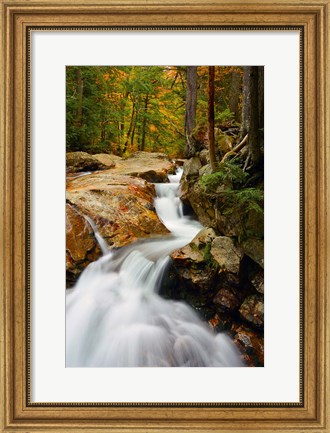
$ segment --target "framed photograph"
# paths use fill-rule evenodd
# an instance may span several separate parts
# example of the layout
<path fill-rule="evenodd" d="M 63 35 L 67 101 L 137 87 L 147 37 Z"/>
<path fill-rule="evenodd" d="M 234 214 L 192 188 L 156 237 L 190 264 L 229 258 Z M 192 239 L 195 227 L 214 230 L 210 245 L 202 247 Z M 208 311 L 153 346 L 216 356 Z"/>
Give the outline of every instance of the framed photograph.
<path fill-rule="evenodd" d="M 1 110 L 2 225 L 1 384 L 1 431 L 74 431 L 149 432 L 214 431 L 329 432 L 329 271 L 328 171 L 329 163 L 329 0 L 269 3 L 208 1 L 166 2 L 58 1 L 1 2 L 2 27 Z"/>

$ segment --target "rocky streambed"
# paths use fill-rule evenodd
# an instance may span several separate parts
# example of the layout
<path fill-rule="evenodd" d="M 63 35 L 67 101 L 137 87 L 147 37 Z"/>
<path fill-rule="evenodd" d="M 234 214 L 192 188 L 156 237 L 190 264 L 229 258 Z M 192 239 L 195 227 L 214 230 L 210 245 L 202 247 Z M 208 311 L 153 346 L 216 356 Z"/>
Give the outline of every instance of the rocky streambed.
<path fill-rule="evenodd" d="M 168 230 L 159 219 L 154 208 L 155 188 L 151 182 L 167 180 L 167 174 L 175 172 L 175 166 L 165 155 L 142 152 L 138 152 L 126 160 L 111 155 L 89 155 L 82 152 L 68 153 L 67 164 L 66 210 L 66 253 L 67 287 L 71 287 L 88 264 L 100 257 L 101 253 L 92 228 L 85 216 L 91 218 L 100 234 L 106 241 L 110 248 L 118 248 L 126 245 L 138 239 L 167 234 Z"/>
<path fill-rule="evenodd" d="M 181 184 L 182 196 L 187 206 L 192 208 L 200 221 L 205 226 L 189 244 L 172 252 L 169 269 L 161 288 L 161 295 L 166 298 L 184 301 L 191 305 L 216 332 L 224 330 L 231 334 L 240 349 L 246 365 L 263 366 L 263 242 L 259 235 L 238 243 L 235 228 L 236 222 L 221 214 L 221 209 L 215 205 L 216 201 L 198 189 L 198 176 L 208 162 L 196 157 L 185 162 Z M 116 249 L 132 243 L 136 240 L 167 235 L 168 230 L 159 219 L 154 207 L 155 191 L 154 183 L 164 182 L 168 181 L 167 175 L 175 172 L 175 165 L 165 155 L 157 153 L 136 152 L 130 158 L 124 159 L 111 155 L 91 155 L 76 152 L 67 155 L 66 265 L 67 269 L 67 287 L 72 287 L 86 266 L 100 257 L 102 253 L 95 236 L 95 228 L 107 243 L 109 249 Z M 96 227 L 92 227 L 86 216 L 94 222 Z"/>

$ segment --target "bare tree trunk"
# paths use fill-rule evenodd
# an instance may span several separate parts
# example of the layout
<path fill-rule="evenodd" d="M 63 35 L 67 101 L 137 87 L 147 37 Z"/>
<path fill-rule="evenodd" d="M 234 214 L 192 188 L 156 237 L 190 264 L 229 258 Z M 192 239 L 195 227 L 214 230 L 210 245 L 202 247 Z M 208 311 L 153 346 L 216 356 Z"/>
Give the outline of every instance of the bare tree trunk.
<path fill-rule="evenodd" d="M 185 123 L 184 128 L 185 132 L 186 148 L 185 152 L 187 157 L 190 157 L 194 155 L 196 151 L 195 148 L 195 142 L 193 138 L 193 131 L 196 125 L 196 118 L 197 96 L 197 66 L 187 66 L 187 75 L 186 96 L 186 100 Z"/>
<path fill-rule="evenodd" d="M 209 153 L 211 169 L 214 172 L 216 169 L 215 144 L 214 133 L 214 88 L 215 70 L 215 66 L 209 66 L 208 89 L 208 123 Z"/>

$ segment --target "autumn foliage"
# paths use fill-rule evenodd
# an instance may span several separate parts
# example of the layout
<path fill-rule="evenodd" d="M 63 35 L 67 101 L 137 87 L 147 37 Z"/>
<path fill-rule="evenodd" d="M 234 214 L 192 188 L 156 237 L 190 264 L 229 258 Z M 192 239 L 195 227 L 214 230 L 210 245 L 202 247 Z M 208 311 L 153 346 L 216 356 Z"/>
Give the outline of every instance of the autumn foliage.
<path fill-rule="evenodd" d="M 67 151 L 86 151 L 90 153 L 111 153 L 124 156 L 138 150 L 154 152 L 163 152 L 172 157 L 184 157 L 186 144 L 184 124 L 185 120 L 187 77 L 187 66 L 68 66 L 66 71 Z M 216 66 L 215 71 L 215 127 L 231 124 L 239 125 L 242 100 L 242 67 L 224 67 Z M 207 92 L 208 78 L 208 67 L 200 65 L 197 69 L 197 102 L 195 135 L 199 141 L 207 140 L 208 96 Z"/>

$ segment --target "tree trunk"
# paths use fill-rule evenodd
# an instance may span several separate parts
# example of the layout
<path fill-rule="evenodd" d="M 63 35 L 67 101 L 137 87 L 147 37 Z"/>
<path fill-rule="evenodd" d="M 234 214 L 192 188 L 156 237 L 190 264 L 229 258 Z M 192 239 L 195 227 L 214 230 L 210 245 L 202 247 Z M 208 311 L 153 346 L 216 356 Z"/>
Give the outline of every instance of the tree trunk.
<path fill-rule="evenodd" d="M 208 89 L 208 125 L 209 151 L 210 163 L 212 172 L 216 171 L 215 143 L 214 134 L 214 90 L 215 66 L 209 66 Z"/>
<path fill-rule="evenodd" d="M 186 152 L 185 150 L 186 157 L 190 157 L 194 155 L 196 151 L 195 148 L 195 141 L 193 137 L 193 131 L 196 125 L 196 118 L 197 96 L 197 66 L 187 66 L 187 73 L 186 96 L 186 101 L 185 122 L 184 129 L 185 133 L 186 147 Z"/>
<path fill-rule="evenodd" d="M 78 102 L 77 109 L 77 125 L 82 126 L 83 120 L 83 83 L 82 71 L 79 67 L 76 71 L 77 87 Z"/>
<path fill-rule="evenodd" d="M 231 86 L 230 92 L 229 107 L 230 111 L 234 114 L 234 119 L 235 123 L 240 121 L 239 102 L 241 83 L 241 76 L 239 72 L 237 71 L 233 71 L 232 73 Z"/>
<path fill-rule="evenodd" d="M 260 164 L 261 158 L 261 148 L 263 144 L 263 138 L 264 96 L 263 98 L 264 93 L 263 86 L 264 88 L 263 67 L 253 66 L 244 67 L 244 76 L 243 83 L 244 87 L 243 92 L 243 103 L 241 137 L 242 139 L 248 132 L 248 155 L 245 168 L 253 171 L 257 170 Z"/>
<path fill-rule="evenodd" d="M 249 140 L 249 154 L 251 162 L 252 167 L 256 167 L 258 165 L 260 158 L 259 132 L 259 114 L 258 110 L 259 104 L 258 99 L 258 67 L 251 67 L 250 70 L 250 117 Z"/>
<path fill-rule="evenodd" d="M 242 122 L 241 127 L 240 140 L 238 141 L 241 141 L 248 132 L 249 131 L 250 113 L 250 71 L 251 67 L 247 66 L 243 67 L 243 95 L 242 118 Z"/>
<path fill-rule="evenodd" d="M 258 116 L 259 130 L 258 128 L 259 134 L 258 133 L 259 138 L 259 142 L 260 148 L 264 149 L 263 148 L 264 144 L 264 67 L 259 65 L 258 70 Z"/>
<path fill-rule="evenodd" d="M 134 140 L 136 128 L 136 118 L 133 125 L 133 127 L 131 137 L 131 149 L 133 149 L 134 145 Z"/>
<path fill-rule="evenodd" d="M 142 126 L 142 130 L 141 145 L 140 150 L 144 152 L 145 146 L 146 131 L 146 127 L 147 121 L 146 116 L 148 108 L 149 98 L 149 94 L 146 95 L 144 110 Z"/>
<path fill-rule="evenodd" d="M 135 103 L 133 100 L 132 104 L 132 108 L 131 117 L 129 128 L 126 136 L 126 140 L 124 146 L 123 153 L 125 153 L 128 147 L 128 145 L 133 129 L 134 120 L 135 114 Z"/>

